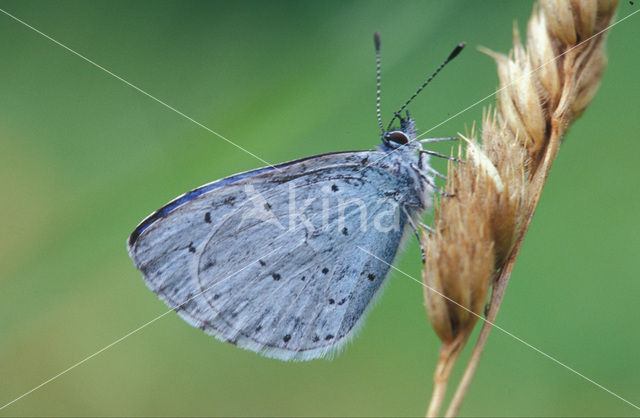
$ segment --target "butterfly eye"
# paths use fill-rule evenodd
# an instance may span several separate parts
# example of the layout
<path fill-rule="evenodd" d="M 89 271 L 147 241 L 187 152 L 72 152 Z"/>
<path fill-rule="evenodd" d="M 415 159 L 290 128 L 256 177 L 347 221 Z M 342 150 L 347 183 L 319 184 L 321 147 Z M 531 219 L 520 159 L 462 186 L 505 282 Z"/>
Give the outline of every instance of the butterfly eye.
<path fill-rule="evenodd" d="M 404 145 L 408 144 L 409 141 L 407 135 L 400 131 L 393 131 L 385 134 L 384 136 L 384 140 L 393 142 L 399 145 Z"/>

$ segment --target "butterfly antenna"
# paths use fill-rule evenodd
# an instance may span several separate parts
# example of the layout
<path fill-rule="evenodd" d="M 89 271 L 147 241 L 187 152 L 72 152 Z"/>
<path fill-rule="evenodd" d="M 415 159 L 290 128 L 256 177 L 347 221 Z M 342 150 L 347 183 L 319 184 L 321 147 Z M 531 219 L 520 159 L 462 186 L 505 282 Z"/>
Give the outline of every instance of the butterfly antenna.
<path fill-rule="evenodd" d="M 377 119 L 383 135 L 386 133 L 382 122 L 381 115 L 381 72 L 380 37 L 377 31 L 374 34 L 374 39 L 376 58 L 376 111 Z"/>
<path fill-rule="evenodd" d="M 459 54 L 466 45 L 466 43 L 459 43 L 450 54 L 446 60 L 438 67 L 432 75 L 427 78 L 427 79 L 417 90 L 402 106 L 399 110 L 395 112 L 388 126 L 387 131 L 389 131 L 394 120 L 398 118 L 400 114 L 412 101 L 435 77 L 443 68 Z"/>

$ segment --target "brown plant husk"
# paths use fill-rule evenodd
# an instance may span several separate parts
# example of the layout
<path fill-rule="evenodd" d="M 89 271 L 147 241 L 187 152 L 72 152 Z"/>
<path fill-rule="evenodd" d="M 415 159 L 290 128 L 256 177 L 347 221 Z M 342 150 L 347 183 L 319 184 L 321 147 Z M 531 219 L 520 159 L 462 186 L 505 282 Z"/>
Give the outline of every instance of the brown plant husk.
<path fill-rule="evenodd" d="M 490 290 L 492 294 L 486 319 L 468 365 L 446 414 L 450 416 L 456 415 L 478 364 L 485 343 L 503 297 L 511 272 L 552 164 L 570 124 L 583 113 L 596 93 L 606 65 L 604 43 L 606 31 L 614 16 L 617 0 L 541 0 L 534 8 L 527 30 L 527 50 L 521 43 L 518 29 L 514 28 L 514 46 L 509 56 L 485 50 L 496 61 L 500 83 L 495 111 L 485 112 L 482 127 L 482 142 L 478 143 L 473 130 L 466 141 L 465 163 L 449 166 L 446 191 L 455 197 L 444 198 L 436 211 L 434 233 L 424 233 L 426 261 L 423 273 L 425 304 L 432 326 L 442 341 L 441 353 L 434 377 L 434 392 L 428 412 L 429 416 L 438 415 L 450 372 L 476 322 L 480 318 Z"/>

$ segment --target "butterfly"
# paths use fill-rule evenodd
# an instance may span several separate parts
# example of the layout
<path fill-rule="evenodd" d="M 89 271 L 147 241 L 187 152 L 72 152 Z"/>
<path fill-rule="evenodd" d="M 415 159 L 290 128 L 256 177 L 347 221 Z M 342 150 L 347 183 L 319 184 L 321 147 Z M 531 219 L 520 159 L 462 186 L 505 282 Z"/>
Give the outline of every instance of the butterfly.
<path fill-rule="evenodd" d="M 414 121 L 408 111 L 401 117 L 403 110 L 441 69 L 463 49 L 461 43 L 393 117 L 385 130 L 380 117 L 380 38 L 376 31 L 377 113 L 382 142 L 376 150 L 337 152 L 313 156 L 236 174 L 191 190 L 152 213 L 138 225 L 128 239 L 128 251 L 136 267 L 142 272 L 146 285 L 187 322 L 222 340 L 269 357 L 285 360 L 309 360 L 333 353 L 345 344 L 362 323 L 376 296 L 380 294 L 404 236 L 413 231 L 420 241 L 417 224 L 423 213 L 432 207 L 437 172 L 429 166 L 429 155 L 441 155 L 421 148 L 423 143 L 450 140 L 456 138 L 437 138 L 418 140 Z M 400 127 L 391 128 L 397 118 Z"/>

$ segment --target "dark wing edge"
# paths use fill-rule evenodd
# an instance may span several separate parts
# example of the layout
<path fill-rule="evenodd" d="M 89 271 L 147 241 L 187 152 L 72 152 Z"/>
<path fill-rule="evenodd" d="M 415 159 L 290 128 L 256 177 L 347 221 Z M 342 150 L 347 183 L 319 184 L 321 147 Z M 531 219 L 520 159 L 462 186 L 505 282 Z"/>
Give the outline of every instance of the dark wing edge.
<path fill-rule="evenodd" d="M 313 159 L 330 155 L 335 155 L 347 153 L 368 152 L 371 151 L 340 151 L 329 153 L 321 154 L 290 161 L 273 166 L 269 166 L 238 173 L 201 186 L 177 197 L 145 218 L 134 230 L 128 238 L 128 247 L 130 252 L 140 235 L 150 226 L 156 221 L 164 217 L 180 206 L 201 195 L 208 192 L 256 175 L 283 168 L 299 163 Z"/>

